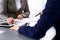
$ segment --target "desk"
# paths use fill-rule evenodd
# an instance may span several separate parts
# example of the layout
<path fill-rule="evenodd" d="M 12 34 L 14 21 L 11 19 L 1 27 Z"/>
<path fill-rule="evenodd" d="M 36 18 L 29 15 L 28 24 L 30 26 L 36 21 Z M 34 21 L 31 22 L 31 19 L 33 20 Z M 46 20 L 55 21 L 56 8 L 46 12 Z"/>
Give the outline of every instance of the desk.
<path fill-rule="evenodd" d="M 32 39 L 18 33 L 18 32 L 10 30 L 9 28 L 1 28 L 0 26 L 0 40 L 34 40 L 36 39 Z"/>
<path fill-rule="evenodd" d="M 0 27 L 0 40 L 35 40 L 35 39 L 32 39 L 20 34 L 18 32 L 10 30 L 9 28 L 2 28 Z M 56 35 L 56 32 L 54 27 L 52 27 L 46 32 L 45 36 L 39 40 L 49 40 L 52 39 Z M 29 19 L 28 18 L 23 20 L 23 21 L 22 20 L 20 22 L 23 22 L 18 24 L 18 25 L 22 25 L 25 24 L 27 22 L 30 23 L 30 26 L 34 26 L 35 22 L 37 22 L 37 19 L 36 18 L 31 18 L 32 20 Z M 18 19 L 17 21 L 19 21 Z M 2 31 L 3 33 L 1 33 Z M 27 19 L 28 19 L 28 20 Z M 27 21 L 26 20 L 27 20 Z M 33 20 L 33 21 L 32 20 Z M 26 22 L 25 22 L 26 21 Z M 1 22 L 0 22 L 1 23 Z M 16 23 L 17 24 L 17 23 Z M 33 24 L 33 25 L 32 24 Z"/>

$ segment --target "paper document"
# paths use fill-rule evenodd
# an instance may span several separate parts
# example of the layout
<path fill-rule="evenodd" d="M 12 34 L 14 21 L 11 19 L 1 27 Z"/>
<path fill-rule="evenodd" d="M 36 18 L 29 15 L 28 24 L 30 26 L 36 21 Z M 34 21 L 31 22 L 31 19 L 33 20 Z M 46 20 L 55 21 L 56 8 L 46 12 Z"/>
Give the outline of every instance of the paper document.
<path fill-rule="evenodd" d="M 34 26 L 37 22 L 39 18 L 35 17 L 33 18 L 25 18 L 22 20 L 15 19 L 14 25 L 18 25 L 21 26 L 25 24 L 25 23 L 29 23 L 29 26 Z"/>

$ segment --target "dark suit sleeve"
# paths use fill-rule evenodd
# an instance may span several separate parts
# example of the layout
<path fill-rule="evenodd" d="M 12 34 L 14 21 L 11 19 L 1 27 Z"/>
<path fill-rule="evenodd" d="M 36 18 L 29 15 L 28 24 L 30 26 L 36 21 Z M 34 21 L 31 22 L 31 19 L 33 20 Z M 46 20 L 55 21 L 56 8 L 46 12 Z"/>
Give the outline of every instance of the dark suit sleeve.
<path fill-rule="evenodd" d="M 50 1 L 46 4 L 46 7 L 43 12 L 43 13 L 37 23 L 34 27 L 27 26 L 23 26 L 19 28 L 18 32 L 29 37 L 33 38 L 38 39 L 44 36 L 46 31 L 52 26 L 53 26 L 55 22 L 58 18 L 58 15 L 57 17 L 58 13 L 56 12 L 58 9 L 56 11 L 56 5 L 55 7 L 56 2 L 54 5 L 54 2 L 52 0 L 48 0 Z M 53 4 L 50 3 L 52 2 Z M 56 13 L 57 13 L 57 14 L 56 14 Z"/>
<path fill-rule="evenodd" d="M 38 39 L 39 38 L 43 37 L 45 33 L 54 23 L 56 19 L 57 18 L 52 15 L 48 15 L 50 16 L 44 14 L 43 13 L 41 17 L 35 26 L 33 27 L 27 26 L 23 26 L 19 28 L 18 32 L 25 35 L 29 37 Z"/>
<path fill-rule="evenodd" d="M 25 18 L 29 17 L 30 12 L 29 9 L 27 0 L 21 0 L 21 8 L 17 11 Z"/>
<path fill-rule="evenodd" d="M 21 14 L 22 14 L 22 11 L 24 11 L 26 4 L 26 0 L 21 0 L 21 7 L 17 12 Z"/>
<path fill-rule="evenodd" d="M 26 0 L 26 4 L 25 7 L 23 15 L 22 13 L 23 17 L 27 18 L 28 16 L 29 18 L 30 11 L 29 10 L 28 1 Z"/>

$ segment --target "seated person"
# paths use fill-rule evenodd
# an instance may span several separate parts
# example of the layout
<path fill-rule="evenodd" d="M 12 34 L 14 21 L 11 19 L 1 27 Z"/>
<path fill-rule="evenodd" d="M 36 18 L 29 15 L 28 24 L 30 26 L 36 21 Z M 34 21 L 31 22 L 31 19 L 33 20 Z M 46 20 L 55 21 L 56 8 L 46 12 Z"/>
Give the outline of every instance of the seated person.
<path fill-rule="evenodd" d="M 6 4 L 6 3 L 7 1 L 7 4 L 8 5 L 6 9 L 6 6 L 5 4 L 4 6 L 5 6 L 5 9 L 8 11 L 4 14 L 6 15 L 10 18 L 7 19 L 7 23 L 10 24 L 8 21 L 10 21 L 14 18 L 16 18 L 20 19 L 20 20 L 24 18 L 28 18 L 30 13 L 29 14 L 29 10 L 27 0 L 18 0 L 14 1 L 12 0 L 9 0 L 5 1 L 5 3 Z M 20 3 L 21 3 L 22 4 L 17 4 Z M 22 2 L 20 2 L 20 1 L 21 1 Z"/>

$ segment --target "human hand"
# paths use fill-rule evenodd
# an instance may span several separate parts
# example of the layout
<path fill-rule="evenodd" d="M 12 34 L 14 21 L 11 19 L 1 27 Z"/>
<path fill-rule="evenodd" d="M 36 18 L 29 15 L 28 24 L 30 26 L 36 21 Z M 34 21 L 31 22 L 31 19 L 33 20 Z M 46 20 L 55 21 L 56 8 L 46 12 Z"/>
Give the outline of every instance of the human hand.
<path fill-rule="evenodd" d="M 14 21 L 13 17 L 9 17 L 7 20 L 8 25 L 9 24 L 13 24 L 14 22 Z"/>
<path fill-rule="evenodd" d="M 16 31 L 18 31 L 19 27 L 20 26 L 16 25 L 12 27 L 9 29 Z"/>
<path fill-rule="evenodd" d="M 18 15 L 17 17 L 20 21 L 21 19 L 22 21 L 23 17 L 22 15 Z"/>

